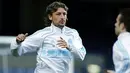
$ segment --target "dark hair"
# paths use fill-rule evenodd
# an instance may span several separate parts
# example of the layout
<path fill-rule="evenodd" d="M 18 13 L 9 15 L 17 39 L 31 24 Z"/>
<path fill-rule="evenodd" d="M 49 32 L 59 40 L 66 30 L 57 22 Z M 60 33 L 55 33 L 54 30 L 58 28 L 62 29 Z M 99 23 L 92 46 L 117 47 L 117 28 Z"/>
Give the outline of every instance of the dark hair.
<path fill-rule="evenodd" d="M 124 23 L 125 26 L 127 31 L 130 32 L 130 8 L 125 8 L 121 10 L 119 14 L 121 14 L 120 22 L 123 23 Z"/>
<path fill-rule="evenodd" d="M 64 8 L 67 12 L 68 10 L 68 8 L 64 3 L 56 1 L 52 3 L 47 6 L 46 11 L 44 17 L 44 22 L 45 26 L 49 26 L 51 23 L 50 19 L 49 21 L 48 15 L 52 15 L 52 13 L 57 11 L 58 8 Z"/>

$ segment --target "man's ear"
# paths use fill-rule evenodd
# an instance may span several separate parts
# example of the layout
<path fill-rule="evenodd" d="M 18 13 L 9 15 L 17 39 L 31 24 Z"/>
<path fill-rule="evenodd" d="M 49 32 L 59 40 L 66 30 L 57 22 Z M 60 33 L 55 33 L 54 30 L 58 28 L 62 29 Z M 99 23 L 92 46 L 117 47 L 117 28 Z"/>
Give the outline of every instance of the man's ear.
<path fill-rule="evenodd" d="M 122 24 L 121 22 L 120 26 L 122 30 L 126 29 L 126 28 L 123 22 Z"/>
<path fill-rule="evenodd" d="M 49 20 L 52 20 L 52 15 L 49 14 L 48 16 Z"/>

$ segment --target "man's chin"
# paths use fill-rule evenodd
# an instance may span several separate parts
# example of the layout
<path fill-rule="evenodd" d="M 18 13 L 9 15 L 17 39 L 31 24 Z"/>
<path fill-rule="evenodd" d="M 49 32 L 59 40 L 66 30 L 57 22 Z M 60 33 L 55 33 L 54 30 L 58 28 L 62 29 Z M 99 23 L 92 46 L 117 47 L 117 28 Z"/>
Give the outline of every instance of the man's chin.
<path fill-rule="evenodd" d="M 119 36 L 120 33 L 115 33 L 117 37 L 118 36 Z"/>
<path fill-rule="evenodd" d="M 66 25 L 64 24 L 59 24 L 60 27 L 64 27 Z"/>

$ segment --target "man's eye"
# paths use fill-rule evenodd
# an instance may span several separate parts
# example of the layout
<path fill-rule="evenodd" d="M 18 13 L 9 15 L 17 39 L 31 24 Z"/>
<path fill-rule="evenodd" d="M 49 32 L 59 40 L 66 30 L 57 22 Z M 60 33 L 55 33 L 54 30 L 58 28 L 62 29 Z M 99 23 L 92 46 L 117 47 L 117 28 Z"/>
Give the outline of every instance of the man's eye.
<path fill-rule="evenodd" d="M 60 13 L 59 13 L 55 15 L 60 15 Z"/>
<path fill-rule="evenodd" d="M 65 13 L 63 13 L 63 15 L 68 15 Z"/>

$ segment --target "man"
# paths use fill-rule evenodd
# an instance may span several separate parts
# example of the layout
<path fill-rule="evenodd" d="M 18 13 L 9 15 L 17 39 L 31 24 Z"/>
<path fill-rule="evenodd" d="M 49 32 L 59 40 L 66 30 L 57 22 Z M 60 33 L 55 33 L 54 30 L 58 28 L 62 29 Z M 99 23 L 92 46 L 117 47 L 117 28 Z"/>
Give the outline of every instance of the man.
<path fill-rule="evenodd" d="M 72 54 L 73 55 L 76 57 L 81 59 L 82 61 L 85 57 L 86 53 L 86 51 L 82 43 L 82 41 L 77 31 L 77 30 L 70 28 L 66 26 L 65 26 L 67 18 L 67 14 L 68 8 L 64 3 L 58 2 L 53 2 L 46 8 L 46 12 L 47 18 L 46 17 L 47 24 L 51 24 L 43 29 L 37 31 L 33 34 L 27 37 L 27 34 L 19 34 L 16 38 L 11 44 L 11 46 L 12 54 L 15 56 L 20 56 L 25 53 L 30 52 L 38 51 L 37 52 L 37 66 L 34 72 L 35 73 L 68 73 L 69 67 L 70 66 L 68 66 L 72 58 Z"/>
<path fill-rule="evenodd" d="M 110 70 L 108 70 L 108 73 L 130 73 L 130 8 L 125 8 L 127 9 L 123 9 L 119 14 L 117 17 L 115 25 L 115 32 L 118 37 L 117 41 L 114 43 L 113 50 L 113 60 L 115 68 L 115 72 Z"/>

